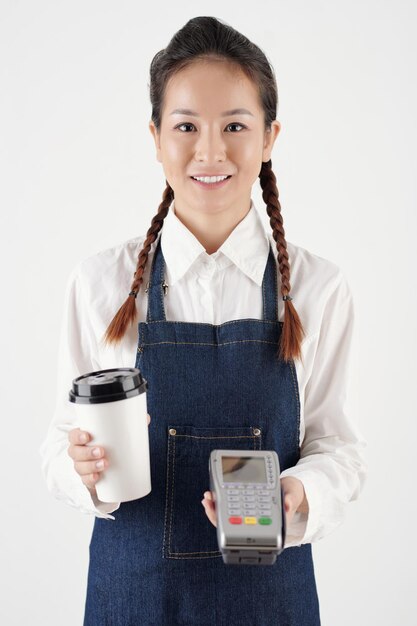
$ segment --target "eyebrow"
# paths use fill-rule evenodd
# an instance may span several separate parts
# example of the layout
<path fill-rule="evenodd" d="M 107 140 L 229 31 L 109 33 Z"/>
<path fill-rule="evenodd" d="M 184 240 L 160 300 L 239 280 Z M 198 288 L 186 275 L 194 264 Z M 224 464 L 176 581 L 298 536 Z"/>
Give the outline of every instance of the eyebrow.
<path fill-rule="evenodd" d="M 253 116 L 253 115 L 248 109 L 242 108 L 234 108 L 236 109 L 229 110 L 222 113 L 223 118 L 224 117 L 241 114 Z M 180 109 L 176 109 L 171 112 L 170 115 L 179 114 L 184 115 L 188 115 L 196 117 L 199 117 L 198 113 L 189 109 L 181 108 Z"/>

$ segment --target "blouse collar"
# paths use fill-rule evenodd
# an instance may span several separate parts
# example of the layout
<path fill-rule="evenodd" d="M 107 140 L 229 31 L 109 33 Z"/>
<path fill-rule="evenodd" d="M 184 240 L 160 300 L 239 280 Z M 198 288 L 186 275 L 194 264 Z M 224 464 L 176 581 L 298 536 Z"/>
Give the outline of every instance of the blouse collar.
<path fill-rule="evenodd" d="M 219 270 L 233 263 L 243 272 L 260 286 L 263 278 L 268 256 L 270 243 L 257 210 L 251 198 L 250 208 L 245 217 L 241 220 L 216 252 L 210 255 L 206 251 L 204 247 L 194 235 L 182 222 L 175 213 L 174 199 L 171 204 L 167 216 L 165 217 L 161 233 L 161 246 L 163 254 L 169 273 L 170 284 L 173 284 L 183 276 L 197 260 L 205 265 L 215 265 Z"/>

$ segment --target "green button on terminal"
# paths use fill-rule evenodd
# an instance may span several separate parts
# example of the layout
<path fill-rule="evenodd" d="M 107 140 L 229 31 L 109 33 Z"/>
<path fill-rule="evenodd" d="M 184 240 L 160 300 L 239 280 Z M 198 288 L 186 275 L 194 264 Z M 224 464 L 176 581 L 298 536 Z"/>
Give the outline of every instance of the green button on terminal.
<path fill-rule="evenodd" d="M 268 525 L 272 524 L 272 519 L 269 517 L 261 517 L 258 519 L 258 523 L 262 525 Z"/>

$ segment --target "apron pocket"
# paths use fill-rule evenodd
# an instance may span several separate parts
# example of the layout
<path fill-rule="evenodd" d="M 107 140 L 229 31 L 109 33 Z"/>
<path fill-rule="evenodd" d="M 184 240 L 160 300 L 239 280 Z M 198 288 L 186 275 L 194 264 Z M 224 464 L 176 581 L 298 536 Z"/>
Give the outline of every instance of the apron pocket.
<path fill-rule="evenodd" d="M 167 432 L 168 441 L 167 450 L 167 475 L 164 529 L 163 558 L 193 559 L 220 557 L 221 553 L 218 547 L 216 527 L 209 521 L 201 501 L 204 496 L 204 492 L 210 489 L 209 474 L 209 459 L 212 449 L 262 450 L 262 430 L 255 426 L 225 427 L 196 427 L 188 425 L 169 425 Z"/>

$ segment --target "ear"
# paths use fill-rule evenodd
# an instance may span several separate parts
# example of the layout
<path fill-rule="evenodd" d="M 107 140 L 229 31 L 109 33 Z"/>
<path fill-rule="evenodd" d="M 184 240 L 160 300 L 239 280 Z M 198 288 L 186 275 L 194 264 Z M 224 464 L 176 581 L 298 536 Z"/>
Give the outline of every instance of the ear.
<path fill-rule="evenodd" d="M 264 144 L 263 148 L 262 161 L 266 162 L 270 160 L 273 146 L 278 135 L 281 129 L 281 124 L 276 120 L 271 121 L 271 128 L 265 131 L 264 140 Z"/>
<path fill-rule="evenodd" d="M 162 162 L 160 143 L 160 135 L 152 119 L 149 123 L 149 129 L 154 139 L 156 150 L 156 157 L 159 162 Z"/>

